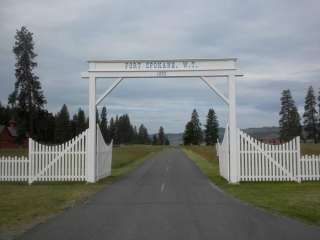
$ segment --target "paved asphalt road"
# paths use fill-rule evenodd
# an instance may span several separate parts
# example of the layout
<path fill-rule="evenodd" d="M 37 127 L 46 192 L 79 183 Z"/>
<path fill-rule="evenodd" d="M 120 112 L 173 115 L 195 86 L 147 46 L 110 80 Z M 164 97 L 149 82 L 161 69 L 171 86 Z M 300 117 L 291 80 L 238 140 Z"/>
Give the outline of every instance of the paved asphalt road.
<path fill-rule="evenodd" d="M 301 240 L 314 239 L 320 240 L 320 228 L 305 225 L 296 221 L 272 215 L 242 203 L 226 195 L 213 185 L 187 157 L 179 149 L 168 149 L 155 156 L 127 176 L 108 186 L 84 205 L 78 206 L 63 213 L 51 219 L 46 223 L 37 226 L 25 234 L 21 239 L 43 240 L 47 239 L 58 240 L 86 240 L 107 239 L 124 240 L 128 239 L 145 240 L 164 240 L 173 239 L 177 240 L 234 239 L 253 240 L 266 239 L 297 239 Z"/>

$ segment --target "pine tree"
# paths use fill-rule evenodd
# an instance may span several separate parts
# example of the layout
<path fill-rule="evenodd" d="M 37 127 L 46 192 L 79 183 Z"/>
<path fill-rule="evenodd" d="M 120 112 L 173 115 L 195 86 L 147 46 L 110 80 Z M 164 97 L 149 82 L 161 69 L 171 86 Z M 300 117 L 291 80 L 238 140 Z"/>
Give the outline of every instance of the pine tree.
<path fill-rule="evenodd" d="M 78 118 L 77 114 L 74 114 L 72 120 L 70 121 L 71 135 L 73 137 L 77 136 L 77 126 Z"/>
<path fill-rule="evenodd" d="M 85 112 L 80 108 L 79 109 L 77 115 L 76 133 L 76 135 L 77 135 L 81 133 L 87 129 L 88 128 L 88 124 L 86 120 Z"/>
<path fill-rule="evenodd" d="M 138 131 L 138 143 L 141 144 L 150 144 L 150 141 L 148 132 L 146 127 L 142 124 L 141 124 Z"/>
<path fill-rule="evenodd" d="M 122 143 L 127 144 L 132 142 L 133 138 L 133 127 L 130 122 L 130 118 L 129 118 L 128 114 L 123 114 L 125 115 L 120 116 L 118 120 L 116 125 L 117 127 L 118 135 L 119 139 L 119 143 Z"/>
<path fill-rule="evenodd" d="M 185 129 L 183 135 L 183 139 L 184 145 L 189 145 L 193 143 L 193 139 L 194 133 L 193 129 L 194 129 L 193 123 L 190 121 L 186 124 Z"/>
<path fill-rule="evenodd" d="M 28 132 L 31 137 L 33 137 L 34 127 L 34 117 L 36 111 L 42 109 L 46 103 L 46 101 L 42 91 L 40 82 L 38 78 L 33 71 L 37 66 L 35 59 L 37 55 L 34 52 L 34 48 L 33 33 L 29 32 L 27 28 L 23 26 L 21 29 L 16 31 L 15 40 L 15 44 L 13 48 L 14 53 L 16 58 L 15 71 L 15 75 L 16 79 L 14 92 L 10 94 L 8 100 L 11 105 L 16 105 L 19 111 L 19 116 L 24 125 L 23 129 Z M 19 133 L 23 135 L 26 133 Z"/>
<path fill-rule="evenodd" d="M 53 115 L 46 110 L 39 110 L 34 112 L 34 122 L 37 123 L 36 127 L 34 130 L 34 139 L 41 142 L 48 142 L 53 144 L 54 140 L 55 120 Z"/>
<path fill-rule="evenodd" d="M 197 111 L 194 109 L 191 116 L 191 119 L 186 125 L 184 133 L 184 144 L 188 145 L 189 144 L 199 145 L 202 141 L 203 138 L 202 133 L 201 125 Z"/>
<path fill-rule="evenodd" d="M 165 138 L 166 138 L 165 136 L 164 129 L 161 125 L 158 132 L 158 142 L 160 145 L 164 145 L 165 143 Z"/>
<path fill-rule="evenodd" d="M 116 128 L 115 123 L 113 117 L 111 117 L 109 127 L 108 127 L 110 135 L 110 138 L 108 142 L 112 142 L 110 141 L 113 140 L 115 144 L 115 139 L 117 138 L 116 135 Z"/>
<path fill-rule="evenodd" d="M 209 109 L 207 117 L 207 119 L 205 127 L 205 139 L 206 145 L 212 145 L 216 144 L 218 137 L 218 130 L 219 126 L 216 114 L 214 110 L 213 109 Z"/>
<path fill-rule="evenodd" d="M 136 126 L 134 124 L 133 128 L 133 132 L 132 143 L 134 144 L 138 144 L 139 142 L 138 131 Z"/>
<path fill-rule="evenodd" d="M 99 112 L 97 108 L 96 111 L 96 122 L 100 127 L 100 123 L 101 123 Z"/>
<path fill-rule="evenodd" d="M 100 126 L 101 132 L 103 136 L 105 141 L 107 141 L 109 138 L 107 118 L 107 111 L 105 105 L 102 109 L 100 119 L 101 119 L 100 124 Z"/>
<path fill-rule="evenodd" d="M 8 121 L 7 119 L 6 112 L 6 108 L 3 106 L 2 105 L 0 101 L 0 125 L 6 125 L 7 121 Z"/>
<path fill-rule="evenodd" d="M 152 145 L 158 145 L 158 139 L 156 134 L 154 134 L 152 140 Z"/>
<path fill-rule="evenodd" d="M 317 143 L 317 117 L 316 102 L 316 98 L 312 86 L 310 86 L 307 93 L 305 100 L 305 104 L 304 109 L 305 111 L 303 116 L 304 118 L 304 129 L 307 135 L 306 138 L 309 139 L 313 139 L 314 142 Z"/>
<path fill-rule="evenodd" d="M 71 138 L 71 130 L 70 117 L 68 109 L 66 105 L 64 104 L 60 112 L 58 112 L 55 118 L 55 140 L 57 143 L 61 143 L 67 141 Z"/>
<path fill-rule="evenodd" d="M 202 142 L 203 138 L 203 133 L 201 127 L 201 125 L 198 114 L 195 108 L 192 113 L 191 120 L 191 121 L 193 124 L 194 130 L 193 128 L 194 133 L 193 140 L 193 144 L 198 145 Z"/>
<path fill-rule="evenodd" d="M 279 123 L 280 131 L 280 138 L 285 141 L 288 141 L 297 136 L 301 136 L 301 131 L 300 116 L 298 112 L 297 108 L 291 94 L 290 90 L 289 89 L 287 90 L 283 90 L 281 100 L 281 109 L 279 113 L 280 117 Z"/>

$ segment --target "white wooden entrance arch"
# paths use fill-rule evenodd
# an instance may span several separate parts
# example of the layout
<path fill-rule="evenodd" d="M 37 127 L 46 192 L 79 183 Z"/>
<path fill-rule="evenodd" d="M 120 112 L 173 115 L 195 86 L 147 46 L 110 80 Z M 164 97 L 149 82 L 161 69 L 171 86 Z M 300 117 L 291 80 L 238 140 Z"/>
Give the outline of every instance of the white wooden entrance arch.
<path fill-rule="evenodd" d="M 227 58 L 225 59 L 183 59 L 161 60 L 112 60 L 100 61 L 92 60 L 88 61 L 89 65 L 88 71 L 82 74 L 82 78 L 89 79 L 89 121 L 88 148 L 87 152 L 88 156 L 87 177 L 87 182 L 95 182 L 96 170 L 96 107 L 105 97 L 109 95 L 116 86 L 125 78 L 155 78 L 159 77 L 164 78 L 193 78 L 198 77 L 228 105 L 229 115 L 229 182 L 234 183 L 239 182 L 239 167 L 237 141 L 236 97 L 236 78 L 242 76 L 237 67 L 237 58 Z M 116 78 L 112 86 L 96 101 L 96 78 Z M 229 92 L 228 97 L 223 94 L 211 83 L 208 81 L 207 77 L 226 77 L 228 80 L 228 86 Z"/>

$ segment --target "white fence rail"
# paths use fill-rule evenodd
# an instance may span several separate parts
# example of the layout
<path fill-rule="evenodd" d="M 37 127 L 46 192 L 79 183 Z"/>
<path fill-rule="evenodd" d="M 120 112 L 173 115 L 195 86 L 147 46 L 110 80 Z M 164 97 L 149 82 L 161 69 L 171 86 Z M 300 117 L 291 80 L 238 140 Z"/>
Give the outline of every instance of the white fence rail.
<path fill-rule="evenodd" d="M 224 137 L 222 142 L 220 145 L 219 140 L 216 145 L 217 149 L 217 153 L 219 157 L 219 167 L 220 175 L 224 177 L 225 179 L 229 180 L 229 131 L 228 124 L 227 127 L 225 129 Z"/>
<path fill-rule="evenodd" d="M 300 162 L 301 168 L 301 180 L 312 181 L 316 180 L 320 180 L 320 156 L 312 155 L 305 155 L 301 157 L 301 164 Z"/>
<path fill-rule="evenodd" d="M 112 141 L 108 146 L 105 142 L 100 129 L 99 125 L 97 125 L 97 143 L 96 172 L 96 180 L 98 180 L 111 175 L 112 155 L 112 148 L 113 146 Z"/>
<path fill-rule="evenodd" d="M 27 157 L 0 157 L 0 181 L 28 181 L 29 174 L 29 161 Z"/>

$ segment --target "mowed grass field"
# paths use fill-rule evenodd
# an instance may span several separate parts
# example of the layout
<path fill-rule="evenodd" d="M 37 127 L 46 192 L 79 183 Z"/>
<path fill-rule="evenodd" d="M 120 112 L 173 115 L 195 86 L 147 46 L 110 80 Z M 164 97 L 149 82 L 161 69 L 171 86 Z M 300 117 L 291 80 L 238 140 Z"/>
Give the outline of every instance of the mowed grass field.
<path fill-rule="evenodd" d="M 115 147 L 113 150 L 112 176 L 102 180 L 94 184 L 89 184 L 81 182 L 75 183 L 36 183 L 30 186 L 25 183 L 0 183 L 0 232 L 23 231 L 30 224 L 39 223 L 48 217 L 74 205 L 82 202 L 116 178 L 127 173 L 139 165 L 149 156 L 161 150 L 164 147 L 158 146 L 153 146 L 131 145 L 132 146 Z M 14 155 L 18 154 L 23 155 L 27 155 L 27 150 L 19 149 L 17 150 L 0 150 L 0 156 L 7 155 Z"/>
<path fill-rule="evenodd" d="M 320 182 L 304 182 L 300 184 L 299 183 L 283 182 L 266 182 L 230 184 L 219 175 L 219 166 L 214 147 L 202 146 L 191 146 L 183 148 L 187 154 L 206 175 L 217 185 L 231 195 L 244 201 L 277 214 L 280 214 L 299 219 L 305 222 L 317 225 L 320 225 Z M 319 150 L 320 145 L 308 144 L 302 146 L 302 152 L 310 154 L 316 154 Z"/>
<path fill-rule="evenodd" d="M 301 144 L 301 154 L 304 155 L 308 154 L 310 155 L 314 154 L 315 155 L 320 155 L 320 143 L 316 144 Z"/>

